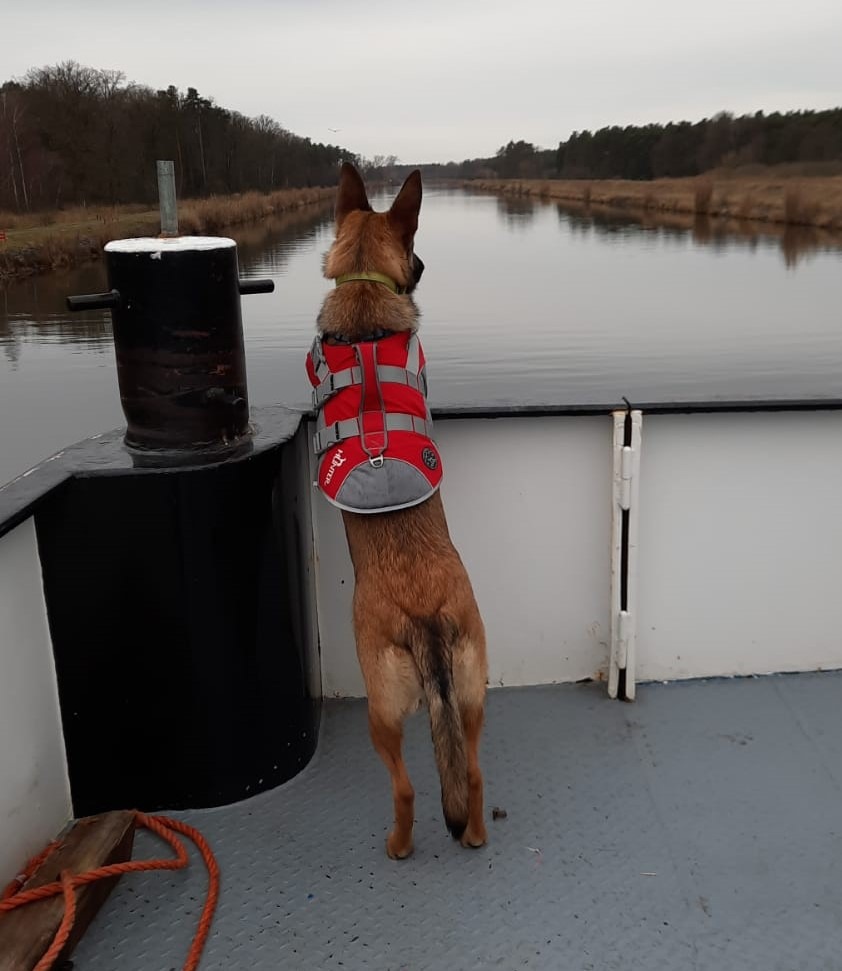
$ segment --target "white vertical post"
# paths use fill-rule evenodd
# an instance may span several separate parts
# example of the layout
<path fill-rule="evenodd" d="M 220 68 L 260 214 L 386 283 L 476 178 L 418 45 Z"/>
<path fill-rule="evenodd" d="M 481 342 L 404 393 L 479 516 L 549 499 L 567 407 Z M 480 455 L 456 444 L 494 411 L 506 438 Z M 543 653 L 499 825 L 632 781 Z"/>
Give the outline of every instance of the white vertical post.
<path fill-rule="evenodd" d="M 611 554 L 611 576 L 610 639 L 611 643 L 608 678 L 608 696 L 613 699 L 617 697 L 619 682 L 619 669 L 625 662 L 625 657 L 621 655 L 621 649 L 619 633 L 619 620 L 621 609 L 622 537 L 622 460 L 624 437 L 624 429 L 626 413 L 617 411 L 613 415 L 612 461 L 613 465 L 612 489 Z"/>
<path fill-rule="evenodd" d="M 611 580 L 611 648 L 609 664 L 608 693 L 612 699 L 619 695 L 621 671 L 625 677 L 623 696 L 627 701 L 635 698 L 635 668 L 638 528 L 638 496 L 642 417 L 641 411 L 614 412 Z"/>
<path fill-rule="evenodd" d="M 639 519 L 640 506 L 639 495 L 642 430 L 642 413 L 638 411 L 631 411 L 632 435 L 630 461 L 629 518 L 626 563 L 626 613 L 628 617 L 627 628 L 625 632 L 626 650 L 625 681 L 625 699 L 632 702 L 636 695 L 636 639 L 637 625 L 638 553 Z"/>

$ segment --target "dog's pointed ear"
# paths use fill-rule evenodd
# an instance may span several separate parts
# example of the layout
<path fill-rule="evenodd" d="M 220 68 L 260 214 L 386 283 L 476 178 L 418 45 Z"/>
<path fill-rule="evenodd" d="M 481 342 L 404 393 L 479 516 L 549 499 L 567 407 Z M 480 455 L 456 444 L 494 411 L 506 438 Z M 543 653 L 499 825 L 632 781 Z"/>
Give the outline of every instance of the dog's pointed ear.
<path fill-rule="evenodd" d="M 418 226 L 418 219 L 422 198 L 422 186 L 420 170 L 416 169 L 408 176 L 390 209 L 388 215 L 390 224 L 407 250 L 411 245 Z"/>
<path fill-rule="evenodd" d="M 368 200 L 363 180 L 354 166 L 348 162 L 344 162 L 341 167 L 338 189 L 335 216 L 338 229 L 344 220 L 352 211 L 371 211 L 371 206 Z"/>

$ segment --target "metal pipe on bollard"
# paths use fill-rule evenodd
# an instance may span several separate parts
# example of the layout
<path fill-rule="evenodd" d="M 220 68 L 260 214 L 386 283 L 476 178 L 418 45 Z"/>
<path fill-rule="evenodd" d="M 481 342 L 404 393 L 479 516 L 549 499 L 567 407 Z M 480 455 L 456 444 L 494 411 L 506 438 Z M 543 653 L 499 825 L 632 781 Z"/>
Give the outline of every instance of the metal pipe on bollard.
<path fill-rule="evenodd" d="M 177 205 L 175 185 L 175 171 L 174 162 L 169 160 L 157 160 L 157 171 L 160 213 L 161 217 L 161 237 L 173 237 L 178 235 L 178 224 Z"/>

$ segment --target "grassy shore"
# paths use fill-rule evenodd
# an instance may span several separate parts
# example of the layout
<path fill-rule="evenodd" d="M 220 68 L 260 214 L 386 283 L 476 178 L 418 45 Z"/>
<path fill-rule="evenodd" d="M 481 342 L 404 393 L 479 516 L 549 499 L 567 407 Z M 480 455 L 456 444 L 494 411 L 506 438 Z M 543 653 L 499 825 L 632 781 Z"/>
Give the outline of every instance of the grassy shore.
<path fill-rule="evenodd" d="M 6 241 L 0 240 L 0 282 L 101 258 L 104 245 L 112 239 L 157 234 L 160 227 L 158 210 L 136 205 L 78 208 L 45 213 L 27 214 L 0 213 L 0 232 L 6 232 Z M 222 196 L 179 201 L 179 229 L 184 234 L 216 234 L 230 227 L 301 209 L 334 198 L 335 188 L 283 189 L 270 194 L 252 192 L 234 196 Z"/>
<path fill-rule="evenodd" d="M 730 176 L 711 172 L 711 175 L 679 179 L 662 179 L 646 182 L 609 180 L 477 180 L 466 183 L 468 187 L 510 195 L 551 199 L 584 205 L 655 214 L 689 214 L 734 220 L 747 220 L 783 225 L 813 227 L 828 231 L 842 231 L 842 176 L 818 177 L 788 177 L 777 175 Z"/>

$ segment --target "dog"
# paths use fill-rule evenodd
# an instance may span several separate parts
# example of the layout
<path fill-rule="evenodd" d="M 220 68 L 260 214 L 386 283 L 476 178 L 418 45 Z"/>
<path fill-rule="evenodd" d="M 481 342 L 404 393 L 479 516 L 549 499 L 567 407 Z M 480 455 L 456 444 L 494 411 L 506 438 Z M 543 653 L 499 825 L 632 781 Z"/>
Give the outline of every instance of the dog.
<path fill-rule="evenodd" d="M 406 859 L 413 851 L 414 792 L 402 754 L 403 724 L 407 716 L 427 703 L 434 751 L 440 779 L 443 814 L 449 832 L 466 847 L 480 847 L 488 840 L 483 811 L 483 780 L 477 756 L 484 717 L 487 670 L 485 631 L 468 574 L 450 538 L 441 496 L 438 490 L 410 508 L 362 514 L 342 509 L 343 521 L 354 571 L 353 622 L 357 653 L 367 691 L 369 729 L 373 745 L 390 773 L 395 821 L 385 845 L 390 859 Z M 324 277 L 339 284 L 326 296 L 317 319 L 318 340 L 328 345 L 354 345 L 417 330 L 420 315 L 412 295 L 425 265 L 413 252 L 422 195 L 420 171 L 410 173 L 387 213 L 372 211 L 361 176 L 350 163 L 342 164 L 335 207 L 336 237 L 324 260 Z"/>

